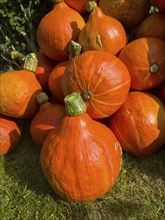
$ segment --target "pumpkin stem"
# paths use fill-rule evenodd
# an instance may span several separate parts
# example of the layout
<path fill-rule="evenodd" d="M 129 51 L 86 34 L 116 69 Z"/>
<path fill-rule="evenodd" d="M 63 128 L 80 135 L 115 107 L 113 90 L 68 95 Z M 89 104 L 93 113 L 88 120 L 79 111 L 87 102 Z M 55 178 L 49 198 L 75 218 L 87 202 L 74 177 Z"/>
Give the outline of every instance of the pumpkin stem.
<path fill-rule="evenodd" d="M 150 72 L 154 74 L 158 72 L 159 70 L 159 66 L 156 64 L 152 64 L 149 69 Z"/>
<path fill-rule="evenodd" d="M 66 114 L 69 116 L 75 116 L 80 115 L 86 112 L 86 106 L 84 102 L 79 93 L 75 92 L 71 94 L 66 96 L 64 99 L 65 106 L 66 108 Z"/>
<path fill-rule="evenodd" d="M 71 40 L 69 44 L 69 59 L 72 60 L 79 55 L 80 55 L 82 47 L 79 43 L 72 40 Z"/>
<path fill-rule="evenodd" d="M 93 11 L 96 6 L 97 8 L 97 3 L 94 1 L 89 1 L 86 6 L 86 8 L 88 12 L 92 12 Z"/>
<path fill-rule="evenodd" d="M 40 93 L 36 96 L 37 102 L 39 105 L 46 103 L 49 99 L 49 98 L 45 92 L 42 92 Z"/>
<path fill-rule="evenodd" d="M 17 57 L 19 61 L 22 62 L 24 59 L 25 57 L 26 56 L 18 51 L 12 51 L 11 54 L 11 58 L 13 59 L 17 59 Z"/>
<path fill-rule="evenodd" d="M 36 72 L 36 69 L 38 64 L 38 60 L 35 53 L 31 53 L 27 55 L 26 55 L 24 59 L 24 63 L 23 68 L 24 69 L 28 71 Z"/>

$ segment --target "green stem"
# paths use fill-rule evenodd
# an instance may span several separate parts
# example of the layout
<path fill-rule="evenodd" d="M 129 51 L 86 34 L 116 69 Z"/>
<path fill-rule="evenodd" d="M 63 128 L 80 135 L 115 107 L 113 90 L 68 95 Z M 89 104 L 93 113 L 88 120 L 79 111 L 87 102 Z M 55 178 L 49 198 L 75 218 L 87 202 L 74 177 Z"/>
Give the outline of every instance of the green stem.
<path fill-rule="evenodd" d="M 69 60 L 72 60 L 79 55 L 80 55 L 82 47 L 79 43 L 72 40 L 71 40 L 69 44 Z"/>
<path fill-rule="evenodd" d="M 37 103 L 40 105 L 46 103 L 49 99 L 49 98 L 45 92 L 42 92 L 38 94 L 36 98 L 37 99 Z"/>
<path fill-rule="evenodd" d="M 97 3 L 94 1 L 89 1 L 86 6 L 86 8 L 88 12 L 92 12 L 93 11 L 96 6 L 97 8 Z"/>
<path fill-rule="evenodd" d="M 28 70 L 26 71 L 31 71 L 35 73 L 36 71 L 37 66 L 38 64 L 38 60 L 35 53 L 32 53 L 28 54 L 26 57 L 25 55 L 23 69 Z"/>
<path fill-rule="evenodd" d="M 80 115 L 86 112 L 86 106 L 84 102 L 79 93 L 75 92 L 71 94 L 66 96 L 64 99 L 64 101 L 66 109 L 66 114 L 70 116 L 75 116 Z"/>

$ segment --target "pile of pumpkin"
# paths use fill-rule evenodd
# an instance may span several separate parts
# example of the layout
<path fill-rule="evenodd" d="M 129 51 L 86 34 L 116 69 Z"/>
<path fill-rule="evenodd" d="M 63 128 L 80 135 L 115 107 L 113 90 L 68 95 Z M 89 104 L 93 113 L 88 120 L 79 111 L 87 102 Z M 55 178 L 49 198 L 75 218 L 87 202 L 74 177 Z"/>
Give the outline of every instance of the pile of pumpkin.
<path fill-rule="evenodd" d="M 24 55 L 17 51 L 12 52 L 13 59 L 18 59 L 22 62 L 20 70 L 5 72 L 0 75 L 0 156 L 5 155 L 17 147 L 21 137 L 21 131 L 17 119 L 31 119 L 30 133 L 34 142 L 41 147 L 40 162 L 44 175 L 55 192 L 65 200 L 76 201 L 88 201 L 96 199 L 103 195 L 111 189 L 120 173 L 123 150 L 135 156 L 145 157 L 154 153 L 165 144 L 165 22 L 165 13 L 164 0 L 155 0 L 154 4 L 159 8 L 158 12 L 150 14 L 151 0 L 128 1 L 106 0 L 94 1 L 54 0 L 54 6 L 50 12 L 43 17 L 38 26 L 36 38 L 40 48 L 39 52 Z M 132 32 L 134 37 L 130 39 Z"/>

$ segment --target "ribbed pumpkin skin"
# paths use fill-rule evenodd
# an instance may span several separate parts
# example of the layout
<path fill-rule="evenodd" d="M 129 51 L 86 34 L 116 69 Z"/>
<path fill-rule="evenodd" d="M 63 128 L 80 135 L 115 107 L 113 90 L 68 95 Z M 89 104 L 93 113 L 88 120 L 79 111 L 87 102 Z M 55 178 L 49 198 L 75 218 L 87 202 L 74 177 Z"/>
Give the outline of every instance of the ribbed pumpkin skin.
<path fill-rule="evenodd" d="M 14 70 L 16 71 L 7 72 L 0 74 L 0 102 L 0 114 L 2 114 L 8 116 L 17 118 L 24 119 L 32 118 L 37 112 L 39 107 L 36 101 L 36 95 L 43 91 L 42 90 L 41 86 L 36 78 L 35 74 L 32 72 L 24 70 Z"/>
<path fill-rule="evenodd" d="M 99 51 L 86 51 L 74 59 L 67 67 L 63 76 L 62 81 L 62 85 L 63 91 L 65 96 L 74 92 L 79 92 L 84 100 L 87 107 L 87 113 L 93 118 L 97 119 L 107 117 L 114 113 L 122 104 L 125 100 L 129 91 L 130 85 L 130 77 L 127 69 L 123 63 L 115 56 L 107 52 Z M 87 96 L 91 96 L 89 100 Z"/>
<path fill-rule="evenodd" d="M 99 6 L 105 14 L 113 17 L 120 21 L 124 26 L 126 28 L 130 28 L 139 23 L 148 15 L 150 8 L 151 4 L 151 0 L 140 0 L 136 1 L 128 0 L 100 0 L 99 2 Z"/>
<path fill-rule="evenodd" d="M 78 41 L 82 47 L 83 52 L 84 51 L 91 50 L 106 51 L 116 55 L 126 44 L 127 39 L 126 38 L 126 33 L 122 24 L 117 20 L 112 17 L 108 16 L 105 15 L 99 7 L 94 7 L 93 11 L 90 13 L 89 18 L 85 25 L 80 33 Z"/>
<path fill-rule="evenodd" d="M 37 56 L 38 63 L 35 74 L 37 79 L 41 85 L 44 91 L 48 93 L 49 92 L 48 81 L 49 75 L 52 70 L 57 64 L 59 62 L 56 62 L 48 57 L 42 52 L 36 52 L 36 56 Z"/>
<path fill-rule="evenodd" d="M 37 29 L 37 41 L 41 49 L 45 54 L 46 55 L 51 58 L 58 61 L 63 61 L 68 59 L 69 57 L 69 50 L 68 45 L 71 39 L 72 40 L 77 41 L 78 39 L 79 34 L 85 23 L 84 20 L 80 14 L 71 8 L 64 2 L 60 2 L 60 3 L 54 5 L 53 9 L 47 14 L 41 20 Z"/>
<path fill-rule="evenodd" d="M 165 40 L 165 12 L 159 12 L 151 14 L 148 16 L 140 23 L 135 32 L 135 36 L 136 38 L 147 37 L 152 37 L 157 38 L 163 40 Z"/>
<path fill-rule="evenodd" d="M 16 122 L 12 119 L 8 117 L 0 115 L 0 156 L 5 155 L 13 150 L 17 147 L 19 142 L 21 138 L 21 132 L 20 128 Z"/>
<path fill-rule="evenodd" d="M 63 105 L 57 104 L 51 104 L 49 101 L 45 103 L 40 105 L 40 109 L 39 110 L 34 117 L 31 122 L 30 129 L 30 133 L 33 140 L 37 145 L 42 146 L 46 138 L 50 132 L 52 130 L 60 123 L 62 119 L 65 115 L 65 108 Z"/>
<path fill-rule="evenodd" d="M 87 6 L 87 3 L 91 0 L 65 0 L 66 3 L 72 8 L 79 12 L 80 14 L 87 13 L 86 4 Z M 99 0 L 94 0 L 97 2 L 99 2 Z"/>
<path fill-rule="evenodd" d="M 66 67 L 70 61 L 69 60 L 61 62 L 54 67 L 49 76 L 48 83 L 49 89 L 51 93 L 55 98 L 55 99 L 61 103 L 64 103 L 64 96 L 61 84 L 62 82 L 62 78 L 65 71 Z"/>
<path fill-rule="evenodd" d="M 127 44 L 121 51 L 118 57 L 126 66 L 130 74 L 131 80 L 131 88 L 137 90 L 148 90 L 160 85 L 165 79 L 165 42 L 162 40 L 155 38 L 151 38 L 148 37 L 144 38 L 140 38 L 133 41 Z M 149 67 L 155 63 L 158 67 L 158 71 L 155 73 L 151 73 L 150 69 L 151 68 Z"/>
<path fill-rule="evenodd" d="M 165 107 L 162 102 L 159 98 L 148 93 L 134 91 L 129 93 L 125 102 L 117 112 L 110 117 L 109 126 L 115 135 L 124 150 L 134 155 L 142 157 L 148 156 L 152 154 L 158 150 L 165 142 Z"/>
<path fill-rule="evenodd" d="M 73 201 L 90 201 L 98 198 L 107 192 L 114 184 L 119 174 L 122 160 L 121 154 L 122 154 L 120 145 L 113 133 L 104 125 L 91 119 L 88 114 L 85 113 L 78 116 L 65 116 L 59 126 L 52 131 L 47 137 L 41 150 L 40 160 L 42 169 L 46 178 L 53 189 L 59 196 L 66 200 Z"/>

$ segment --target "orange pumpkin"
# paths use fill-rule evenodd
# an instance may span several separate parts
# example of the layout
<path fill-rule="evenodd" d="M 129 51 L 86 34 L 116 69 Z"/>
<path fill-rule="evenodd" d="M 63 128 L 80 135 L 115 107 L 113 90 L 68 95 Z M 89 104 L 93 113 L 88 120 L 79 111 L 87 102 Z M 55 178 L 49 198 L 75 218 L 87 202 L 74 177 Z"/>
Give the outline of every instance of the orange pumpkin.
<path fill-rule="evenodd" d="M 126 45 L 121 51 L 119 55 L 119 59 L 125 64 L 130 74 L 131 80 L 131 88 L 135 90 L 148 90 L 160 85 L 165 79 L 165 41 L 155 38 L 151 38 L 147 37 L 145 38 L 141 38 L 134 40 Z"/>
<path fill-rule="evenodd" d="M 43 52 L 39 51 L 41 52 L 36 52 L 37 60 L 38 58 L 38 63 L 35 74 L 37 79 L 41 85 L 44 91 L 48 93 L 49 92 L 48 81 L 49 75 L 52 70 L 52 69 L 59 63 L 55 61 L 46 56 Z"/>
<path fill-rule="evenodd" d="M 52 130 L 58 125 L 66 113 L 65 114 L 65 109 L 63 105 L 57 104 L 53 104 L 49 102 L 49 99 L 46 93 L 41 93 L 37 95 L 37 102 L 40 106 L 40 108 L 39 110 L 34 117 L 31 122 L 30 128 L 30 132 L 32 139 L 37 145 L 42 146 L 46 138 L 50 132 Z"/>
<path fill-rule="evenodd" d="M 86 107 L 79 94 L 74 93 L 64 98 L 67 114 L 60 123 L 53 131 L 52 130 L 46 139 L 41 150 L 40 159 L 41 167 L 47 180 L 57 195 L 58 194 L 63 199 L 71 201 L 90 201 L 98 198 L 110 190 L 114 184 L 119 174 L 121 166 L 122 157 L 121 146 L 112 132 L 104 125 L 90 118 L 90 117 L 86 112 Z"/>
<path fill-rule="evenodd" d="M 77 11 L 81 14 L 86 13 L 88 12 L 86 8 L 87 3 L 91 0 L 65 0 L 65 1 L 69 6 Z M 99 0 L 95 0 L 95 2 L 99 2 Z"/>
<path fill-rule="evenodd" d="M 1 115 L 0 116 L 0 156 L 5 155 L 13 150 L 17 147 L 19 142 L 21 138 L 21 131 L 19 126 L 17 122 L 12 119 L 12 118 Z"/>
<path fill-rule="evenodd" d="M 26 69 L 30 69 L 28 70 L 16 70 L 7 72 L 0 74 L 0 114 L 12 117 L 24 119 L 32 118 L 37 112 L 39 107 L 36 101 L 36 95 L 42 92 L 42 88 L 36 77 L 34 73 L 36 69 L 37 68 L 34 69 L 33 64 L 31 67 L 31 60 L 32 62 L 35 55 L 33 53 L 32 58 L 30 54 L 29 56 L 29 60 L 26 60 L 24 67 Z M 36 67 L 36 63 L 35 62 L 35 67 Z M 33 70 L 34 72 L 30 71 L 28 71 Z"/>
<path fill-rule="evenodd" d="M 90 1 L 87 5 L 88 10 L 90 11 L 89 20 L 88 20 L 83 28 L 80 33 L 78 41 L 82 47 L 82 51 L 92 50 L 96 50 L 109 52 L 115 55 L 126 45 L 126 34 L 125 30 L 123 26 L 119 21 L 112 17 L 108 16 L 105 15 L 102 11 L 97 5 L 95 1 Z"/>
<path fill-rule="evenodd" d="M 69 57 L 69 48 L 68 43 L 72 40 L 77 41 L 78 39 L 79 34 L 81 30 L 85 24 L 84 20 L 80 14 L 76 11 L 68 6 L 63 0 L 54 0 L 55 4 L 52 10 L 43 17 L 40 22 L 37 29 L 37 41 L 40 47 L 44 54 L 48 56 L 48 57 L 58 61 L 63 61 L 68 59 Z"/>
<path fill-rule="evenodd" d="M 126 29 L 131 28 L 135 25 L 139 24 L 148 14 L 150 9 L 151 4 L 151 0 L 140 0 L 136 1 L 128 0 L 109 0 L 111 1 L 104 0 L 100 0 L 99 5 L 99 6 L 105 14 L 111 16 L 115 18 L 123 24 Z"/>
<path fill-rule="evenodd" d="M 165 40 L 165 12 L 159 12 L 148 15 L 141 23 L 140 23 L 135 32 L 135 38 L 147 37 L 151 37 L 158 38 L 162 40 Z"/>
<path fill-rule="evenodd" d="M 162 101 L 157 97 L 148 93 L 141 92 L 137 91 L 131 91 L 127 97 L 126 100 L 119 110 L 110 117 L 109 126 L 115 135 L 124 150 L 134 155 L 143 157 L 148 156 L 152 154 L 162 147 L 165 142 L 165 107 Z"/>
<path fill-rule="evenodd" d="M 87 113 L 93 118 L 97 119 L 107 117 L 114 113 L 123 103 L 128 94 L 130 87 L 130 76 L 128 71 L 124 64 L 115 56 L 107 52 L 101 51 L 86 51 L 78 56 L 67 65 L 65 72 L 62 79 L 62 87 L 64 95 L 65 96 L 75 91 L 80 93 L 87 107 Z"/>

